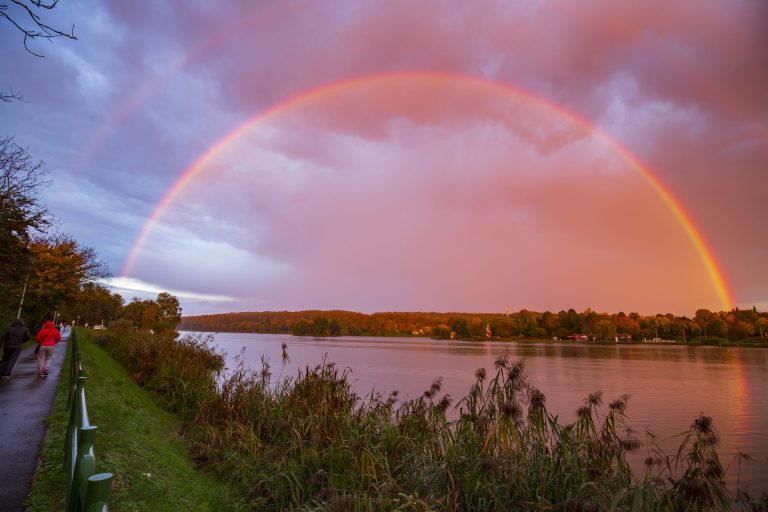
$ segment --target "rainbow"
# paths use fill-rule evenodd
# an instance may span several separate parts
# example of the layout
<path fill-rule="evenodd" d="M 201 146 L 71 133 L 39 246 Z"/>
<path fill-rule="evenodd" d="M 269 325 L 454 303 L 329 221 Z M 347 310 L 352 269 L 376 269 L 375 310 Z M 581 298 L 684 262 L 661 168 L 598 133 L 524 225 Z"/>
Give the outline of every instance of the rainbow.
<path fill-rule="evenodd" d="M 191 164 L 158 203 L 141 230 L 123 265 L 122 276 L 127 277 L 131 272 L 139 253 L 149 234 L 164 212 L 180 193 L 205 167 L 212 159 L 251 128 L 280 112 L 295 106 L 368 83 L 400 83 L 404 80 L 441 83 L 448 82 L 459 83 L 503 92 L 544 107 L 579 126 L 606 144 L 646 181 L 671 212 L 690 240 L 704 265 L 722 307 L 727 310 L 735 308 L 733 296 L 723 272 L 705 238 L 681 203 L 653 172 L 625 147 L 599 128 L 574 112 L 525 90 L 501 83 L 463 75 L 440 73 L 399 72 L 364 76 L 328 84 L 301 93 L 257 114 L 239 125 L 210 147 Z"/>

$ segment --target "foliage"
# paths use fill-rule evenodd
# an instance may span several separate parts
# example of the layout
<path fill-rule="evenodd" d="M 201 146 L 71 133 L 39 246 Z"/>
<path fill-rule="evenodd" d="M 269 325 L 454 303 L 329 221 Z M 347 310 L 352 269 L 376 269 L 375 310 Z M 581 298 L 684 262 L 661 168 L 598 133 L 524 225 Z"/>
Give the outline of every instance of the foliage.
<path fill-rule="evenodd" d="M 575 334 L 582 334 L 592 341 L 636 341 L 657 338 L 687 341 L 700 337 L 730 338 L 736 340 L 751 338 L 757 342 L 768 339 L 768 312 L 759 312 L 754 308 L 750 310 L 735 309 L 731 311 L 713 312 L 701 308 L 693 318 L 663 314 L 644 316 L 637 313 L 598 313 L 590 309 L 580 312 L 570 309 L 566 311 L 541 313 L 524 309 L 511 314 L 398 312 L 366 314 L 344 311 L 250 312 L 183 317 L 180 329 L 213 332 L 291 333 L 304 336 L 355 335 L 390 336 L 432 336 L 448 339 L 453 331 L 455 338 L 468 339 L 485 338 L 487 325 L 496 338 L 563 338 Z"/>
<path fill-rule="evenodd" d="M 152 334 L 148 331 L 129 328 L 126 324 L 116 323 L 110 331 L 108 346 L 115 359 L 123 365 L 138 384 L 158 393 L 165 401 L 171 410 L 187 418 L 191 417 L 214 387 L 214 377 L 223 367 L 223 358 L 214 352 L 211 346 L 212 338 L 194 337 L 186 337 L 176 340 L 176 332 L 166 331 Z"/>
<path fill-rule="evenodd" d="M 182 310 L 176 297 L 166 292 L 161 292 L 155 300 L 143 300 L 135 298 L 123 308 L 119 316 L 127 324 L 135 328 L 154 331 L 160 334 L 169 333 L 175 334 L 175 330 L 181 319 Z"/>
<path fill-rule="evenodd" d="M 30 326 L 39 325 L 45 317 L 80 299 L 85 286 L 97 279 L 107 275 L 108 271 L 93 249 L 79 245 L 74 239 L 63 235 L 47 234 L 52 222 L 52 216 L 39 198 L 43 189 L 49 184 L 42 162 L 34 162 L 26 149 L 20 147 L 9 138 L 2 138 L 0 142 L 0 319 L 4 325 L 15 317 L 24 294 L 23 314 Z"/>
<path fill-rule="evenodd" d="M 46 177 L 46 170 L 41 162 L 34 162 L 26 149 L 14 143 L 12 138 L 0 138 L 0 319 L 4 324 L 14 318 L 18 307 L 24 282 L 31 263 L 31 254 L 28 245 L 33 237 L 46 229 L 51 224 L 51 215 L 39 199 L 40 193 L 49 183 Z"/>
<path fill-rule="evenodd" d="M 624 423 L 629 396 L 621 396 L 602 409 L 602 393 L 591 393 L 579 408 L 576 422 L 564 425 L 547 411 L 545 396 L 527 381 L 521 363 L 512 363 L 502 356 L 495 361 L 493 374 L 478 368 L 473 389 L 455 405 L 456 420 L 446 418 L 452 398 L 440 395 L 441 383 L 439 379 L 420 397 L 397 404 L 397 394 L 359 397 L 351 390 L 346 374 L 327 361 L 275 383 L 268 361 L 257 371 L 249 371 L 241 364 L 231 372 L 223 373 L 210 346 L 200 338 L 128 340 L 124 333 L 110 332 L 103 345 L 170 406 L 190 419 L 184 430 L 198 464 L 226 479 L 250 500 L 249 506 L 258 510 L 310 509 L 315 510 L 669 510 L 729 511 L 731 503 L 716 450 L 718 439 L 710 418 L 699 417 L 682 437 L 679 452 L 665 456 L 650 437 L 649 441 L 653 454 L 646 474 L 637 479 L 627 461 L 627 455 L 639 449 L 641 443 Z M 179 381 L 171 386 L 157 385 L 156 377 L 175 374 Z"/>
<path fill-rule="evenodd" d="M 61 311 L 61 318 L 66 321 L 77 320 L 78 325 L 86 325 L 110 324 L 118 318 L 122 311 L 124 300 L 119 294 L 111 292 L 99 283 L 87 282 L 82 287 L 75 300 L 65 305 Z"/>
<path fill-rule="evenodd" d="M 83 286 L 109 274 L 106 266 L 101 262 L 93 249 L 81 246 L 74 239 L 60 235 L 36 239 L 29 245 L 32 258 L 31 270 L 25 300 L 25 316 L 31 321 L 39 324 L 47 317 L 52 317 L 54 312 L 62 310 L 64 305 L 77 301 L 80 297 Z"/>

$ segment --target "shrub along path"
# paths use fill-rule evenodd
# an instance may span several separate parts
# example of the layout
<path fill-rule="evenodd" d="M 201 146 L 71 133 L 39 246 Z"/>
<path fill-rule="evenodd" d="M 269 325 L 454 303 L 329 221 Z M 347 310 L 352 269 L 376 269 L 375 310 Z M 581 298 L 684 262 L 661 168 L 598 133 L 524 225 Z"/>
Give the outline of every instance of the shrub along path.
<path fill-rule="evenodd" d="M 34 345 L 23 350 L 10 379 L 0 379 L 0 462 L 0 497 L 0 511 L 17 512 L 23 510 L 23 503 L 30 489 L 31 482 L 37 465 L 38 456 L 46 429 L 46 419 L 50 412 L 60 375 L 66 349 L 66 344 L 59 343 L 56 347 L 47 378 L 38 378 Z"/>

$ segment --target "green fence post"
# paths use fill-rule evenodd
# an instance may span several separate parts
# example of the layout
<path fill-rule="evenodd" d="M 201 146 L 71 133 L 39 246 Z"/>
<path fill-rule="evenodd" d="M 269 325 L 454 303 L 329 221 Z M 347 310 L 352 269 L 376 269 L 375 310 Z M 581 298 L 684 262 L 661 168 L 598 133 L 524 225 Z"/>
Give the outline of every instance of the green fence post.
<path fill-rule="evenodd" d="M 71 486 L 72 479 L 74 474 L 74 468 L 77 455 L 77 446 L 78 428 L 76 422 L 76 416 L 74 400 L 73 403 L 70 407 L 70 413 L 67 427 L 65 443 L 65 454 L 64 469 L 67 479 L 68 487 Z"/>
<path fill-rule="evenodd" d="M 77 383 L 74 400 L 74 405 L 76 409 L 76 424 L 78 428 L 90 425 L 89 423 L 85 398 L 85 385 L 87 381 L 87 378 L 85 369 L 81 369 L 79 377 L 77 377 Z"/>
<path fill-rule="evenodd" d="M 88 426 L 80 429 L 79 435 L 77 455 L 74 468 L 74 473 L 66 500 L 67 506 L 66 508 L 67 512 L 79 512 L 81 509 L 81 496 L 84 495 L 87 482 L 87 479 L 95 473 L 95 457 L 93 448 L 97 427 L 93 426 Z"/>
<path fill-rule="evenodd" d="M 85 512 L 106 512 L 108 509 L 108 501 L 111 489 L 111 483 L 114 476 L 110 473 L 99 473 L 88 478 L 82 509 Z"/>
<path fill-rule="evenodd" d="M 67 474 L 68 478 L 71 478 L 71 471 L 74 459 L 71 455 L 72 450 L 76 449 L 76 445 L 73 449 L 73 442 L 72 438 L 77 432 L 75 403 L 77 371 L 76 368 L 76 342 L 68 348 L 70 359 L 69 389 L 67 403 L 68 413 L 68 422 L 65 439 L 65 451 L 64 470 Z M 70 337 L 74 340 L 74 331 Z"/>

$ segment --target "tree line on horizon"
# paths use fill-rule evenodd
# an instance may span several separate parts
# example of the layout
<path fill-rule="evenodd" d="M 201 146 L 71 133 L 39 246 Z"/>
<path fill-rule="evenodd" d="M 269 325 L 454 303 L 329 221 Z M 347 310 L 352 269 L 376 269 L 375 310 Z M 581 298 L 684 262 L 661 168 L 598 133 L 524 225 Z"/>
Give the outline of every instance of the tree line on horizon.
<path fill-rule="evenodd" d="M 179 326 L 180 330 L 220 332 L 285 333 L 307 336 L 423 336 L 448 339 L 452 337 L 463 339 L 485 338 L 490 330 L 491 336 L 501 338 L 565 339 L 573 335 L 582 335 L 596 341 L 611 341 L 617 338 L 628 341 L 639 341 L 656 338 L 682 340 L 701 338 L 742 339 L 754 338 L 765 339 L 768 335 L 768 312 L 760 312 L 755 308 L 743 310 L 719 311 L 699 309 L 692 318 L 670 314 L 642 315 L 635 313 L 599 313 L 588 308 L 580 313 L 572 309 L 555 312 L 538 312 L 525 309 L 510 314 L 488 313 L 386 312 L 369 314 L 338 310 L 327 311 L 315 310 L 291 312 L 246 312 L 189 316 L 183 317 Z"/>

